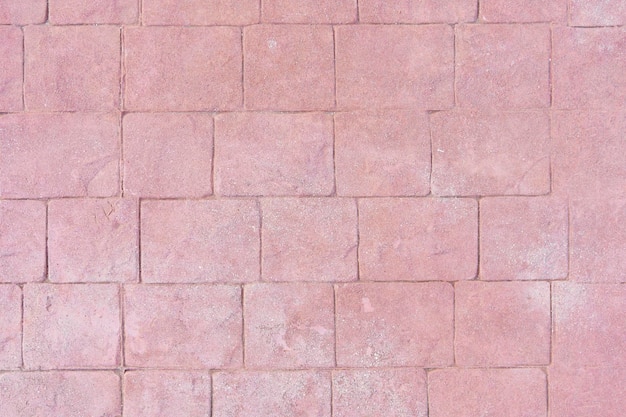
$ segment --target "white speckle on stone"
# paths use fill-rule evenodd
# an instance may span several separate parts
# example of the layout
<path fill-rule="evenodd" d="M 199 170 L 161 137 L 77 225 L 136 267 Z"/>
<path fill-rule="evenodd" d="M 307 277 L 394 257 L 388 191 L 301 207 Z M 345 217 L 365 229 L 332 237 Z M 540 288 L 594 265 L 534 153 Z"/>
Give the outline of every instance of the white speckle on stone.
<path fill-rule="evenodd" d="M 269 39 L 267 42 L 268 48 L 270 49 L 274 49 L 276 48 L 278 44 L 276 40 L 274 39 Z"/>

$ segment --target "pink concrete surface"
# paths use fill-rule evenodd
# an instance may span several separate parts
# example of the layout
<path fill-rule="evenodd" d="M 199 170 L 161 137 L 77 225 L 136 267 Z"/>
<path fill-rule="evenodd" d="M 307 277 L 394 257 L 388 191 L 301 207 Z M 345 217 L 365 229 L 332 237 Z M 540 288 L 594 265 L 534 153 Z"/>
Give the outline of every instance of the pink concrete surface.
<path fill-rule="evenodd" d="M 0 0 L 0 417 L 623 417 L 626 405 L 626 0 Z"/>

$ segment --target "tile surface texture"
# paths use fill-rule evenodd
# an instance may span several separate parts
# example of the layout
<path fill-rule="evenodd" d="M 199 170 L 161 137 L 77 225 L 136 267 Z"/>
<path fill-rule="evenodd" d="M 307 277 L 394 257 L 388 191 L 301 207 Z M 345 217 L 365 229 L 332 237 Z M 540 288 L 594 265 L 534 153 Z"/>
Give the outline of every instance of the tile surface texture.
<path fill-rule="evenodd" d="M 0 417 L 622 417 L 626 407 L 626 61 L 626 0 L 0 0 Z"/>

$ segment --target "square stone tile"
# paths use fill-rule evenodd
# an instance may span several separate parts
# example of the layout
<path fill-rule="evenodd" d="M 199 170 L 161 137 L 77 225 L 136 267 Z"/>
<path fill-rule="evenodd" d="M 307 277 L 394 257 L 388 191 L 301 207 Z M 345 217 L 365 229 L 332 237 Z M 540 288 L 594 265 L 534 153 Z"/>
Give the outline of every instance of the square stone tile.
<path fill-rule="evenodd" d="M 349 284 L 338 285 L 336 289 L 336 343 L 337 365 L 341 367 L 382 367 L 415 366 L 433 368 L 451 365 L 453 361 L 453 289 L 450 284 L 441 282 L 421 283 L 391 283 Z"/>
<path fill-rule="evenodd" d="M 135 0 L 116 0 L 112 2 L 102 1 L 80 0 L 49 0 L 49 21 L 56 25 L 87 24 L 134 24 L 138 22 L 139 14 L 139 3 Z"/>
<path fill-rule="evenodd" d="M 45 111 L 101 111 L 119 108 L 120 87 L 120 29 L 113 26 L 59 26 L 38 25 L 24 27 L 25 40 L 24 85 L 25 106 L 28 110 Z"/>
<path fill-rule="evenodd" d="M 0 61 L 0 111 L 6 112 L 23 110 L 22 86 L 23 80 L 23 37 L 21 29 L 17 27 L 4 26 L 0 28 L 0 54 L 3 58 Z M 2 15 L 2 5 L 0 5 L 0 22 Z"/>
<path fill-rule="evenodd" d="M 51 282 L 121 282 L 138 281 L 138 201 L 133 199 L 64 199 L 50 201 L 48 208 L 48 274 Z"/>
<path fill-rule="evenodd" d="M 240 367 L 242 363 L 242 322 L 241 289 L 236 286 L 214 285 L 158 285 L 136 284 L 125 286 L 125 355 L 126 365 L 132 368 L 166 368 L 207 369 Z"/>
<path fill-rule="evenodd" d="M 210 414 L 211 406 L 211 374 L 207 372 L 189 371 L 182 372 L 176 371 L 129 371 L 124 374 L 124 417 L 205 417 Z"/>
<path fill-rule="evenodd" d="M 284 284 L 274 283 L 270 284 L 248 284 L 244 288 L 245 358 L 247 368 L 281 369 L 290 368 L 330 367 L 334 364 L 334 299 L 332 286 L 327 284 L 283 283 Z"/>
<path fill-rule="evenodd" d="M 23 282 L 42 281 L 45 277 L 46 255 L 46 207 L 44 202 L 38 201 L 16 200 L 0 200 L 0 282 L 13 282 L 18 283 Z"/>
<path fill-rule="evenodd" d="M 142 201 L 141 239 L 142 281 L 156 283 L 248 282 L 258 280 L 260 272 L 259 250 L 260 246 L 260 217 L 257 203 L 250 200 L 181 200 L 159 201 Z"/>
<path fill-rule="evenodd" d="M 113 369 L 121 365 L 120 349 L 121 333 L 120 297 L 118 286 L 113 284 L 29 284 L 24 287 L 24 336 L 23 344 L 24 364 L 27 369 L 70 369 L 101 368 Z"/>
<path fill-rule="evenodd" d="M 569 0 L 569 25 L 574 26 L 618 26 L 626 24 L 626 1 L 622 0 Z"/>
<path fill-rule="evenodd" d="M 405 23 L 411 24 L 430 23 L 453 23 L 474 21 L 476 18 L 478 3 L 472 0 L 450 0 L 443 2 L 436 0 L 408 0 L 398 1 L 376 0 L 359 0 L 359 21 L 367 23 L 386 23 L 390 24 Z"/>
<path fill-rule="evenodd" d="M 279 198 L 275 199 L 263 199 L 261 203 L 262 217 L 262 280 L 273 281 L 352 281 L 357 279 L 357 211 L 356 202 L 350 199 L 333 199 L 309 198 L 305 199 Z"/>
<path fill-rule="evenodd" d="M 315 1 L 303 0 L 264 0 L 261 5 L 262 17 L 262 22 L 283 23 L 316 24 L 331 23 L 355 23 L 357 16 L 357 0 L 319 0 Z"/>
<path fill-rule="evenodd" d="M 456 364 L 460 366 L 493 367 L 508 367 L 538 365 L 547 365 L 550 361 L 551 319 L 550 296 L 550 284 L 545 282 L 466 282 L 455 283 L 455 354 Z"/>
<path fill-rule="evenodd" d="M 193 198 L 204 197 L 212 195 L 213 116 L 207 113 L 133 113 L 124 115 L 123 122 L 124 186 L 125 195 L 158 198 L 178 198 L 182 197 Z"/>
<path fill-rule="evenodd" d="M 567 19 L 567 5 L 569 0 L 481 0 L 479 20 L 486 23 L 522 23 L 545 22 L 565 23 Z"/>
<path fill-rule="evenodd" d="M 220 25 L 237 26 L 257 23 L 259 19 L 259 0 L 143 0 L 143 6 L 142 15 L 144 24 L 151 25 L 166 25 L 203 26 Z"/>
<path fill-rule="evenodd" d="M 16 25 L 37 24 L 45 22 L 47 13 L 47 0 L 3 0 L 0 4 L 0 24 L 7 25 L 9 24 Z"/>

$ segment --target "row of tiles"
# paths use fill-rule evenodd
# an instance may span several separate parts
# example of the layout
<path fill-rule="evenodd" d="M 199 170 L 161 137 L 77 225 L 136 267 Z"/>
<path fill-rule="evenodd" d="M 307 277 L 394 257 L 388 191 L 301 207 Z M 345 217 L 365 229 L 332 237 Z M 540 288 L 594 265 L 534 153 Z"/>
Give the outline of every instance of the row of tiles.
<path fill-rule="evenodd" d="M 620 382 L 626 379 L 624 368 L 587 368 L 571 370 L 550 367 L 547 375 L 539 369 L 448 369 L 426 371 L 413 368 L 317 371 L 222 372 L 126 371 L 121 378 L 113 372 L 50 372 L 8 373 L 0 376 L 0 392 L 4 393 L 0 413 L 6 417 L 61 415 L 67 417 L 100 416 L 149 417 L 288 417 L 304 415 L 314 417 L 376 417 L 384 415 L 391 417 L 471 417 L 489 415 L 516 417 L 579 417 L 618 416 L 626 406 Z"/>
<path fill-rule="evenodd" d="M 224 285 L 138 284 L 112 284 L 50 284 L 0 285 L 1 335 L 0 369 L 52 370 L 57 369 L 114 369 L 119 367 L 172 369 L 286 369 L 352 367 L 411 367 L 440 368 L 450 366 L 503 367 L 556 365 L 566 367 L 626 367 L 626 356 L 623 352 L 626 335 L 623 313 L 626 306 L 626 285 L 531 282 L 473 282 L 441 283 L 354 283 L 333 285 L 324 283 L 258 283 L 241 286 Z"/>
<path fill-rule="evenodd" d="M 47 278 L 52 282 L 137 282 L 138 278 L 147 283 L 244 283 L 261 280 L 271 282 L 429 281 L 457 281 L 474 279 L 477 273 L 482 280 L 559 280 L 567 278 L 580 282 L 625 282 L 626 200 L 582 200 L 572 202 L 570 210 L 565 200 L 549 197 L 504 197 L 482 199 L 479 206 L 474 199 L 375 199 L 319 198 L 239 199 L 144 201 L 139 205 L 136 199 L 69 199 L 44 201 L 0 200 L 0 272 L 0 282 L 37 282 Z"/>
<path fill-rule="evenodd" d="M 0 198 L 106 197 L 120 195 L 149 198 L 202 198 L 214 194 L 228 196 L 326 196 L 333 195 L 362 197 L 435 195 L 440 196 L 539 195 L 551 192 L 572 197 L 626 197 L 626 155 L 622 133 L 626 128 L 626 113 L 622 111 L 535 111 L 482 113 L 456 110 L 428 114 L 407 110 L 391 110 L 372 112 L 310 113 L 241 112 L 237 113 L 132 113 L 121 116 L 117 113 L 24 113 L 0 115 L 1 178 Z"/>
<path fill-rule="evenodd" d="M 182 2 L 174 0 L 118 0 L 111 4 L 86 0 L 4 0 L 0 5 L 0 24 L 35 24 L 47 22 L 55 24 L 132 24 L 140 22 L 149 25 L 244 25 L 262 22 L 281 23 L 350 23 L 354 22 L 375 23 L 445 23 L 472 22 L 478 19 L 483 22 L 557 22 L 580 26 L 612 26 L 626 23 L 626 2 L 622 0 L 481 0 L 451 0 L 444 3 L 432 0 L 411 0 L 399 2 L 391 2 L 383 0 L 320 0 L 313 2 L 302 0 L 189 0 Z"/>
<path fill-rule="evenodd" d="M 55 26 L 0 27 L 0 54 L 9 58 L 0 62 L 0 80 L 4 86 L 0 111 L 87 111 L 121 108 L 132 111 L 200 111 L 248 109 L 298 111 L 390 107 L 417 107 L 430 110 L 448 109 L 456 103 L 462 107 L 523 109 L 528 108 L 611 108 L 623 105 L 626 98 L 624 47 L 626 43 L 626 31 L 622 28 L 576 28 L 506 24 L 502 25 L 461 25 L 454 29 L 447 25 L 406 26 L 384 25 L 311 26 L 299 25 L 256 25 L 242 29 L 235 27 L 150 27 L 121 29 L 113 26 Z"/>

